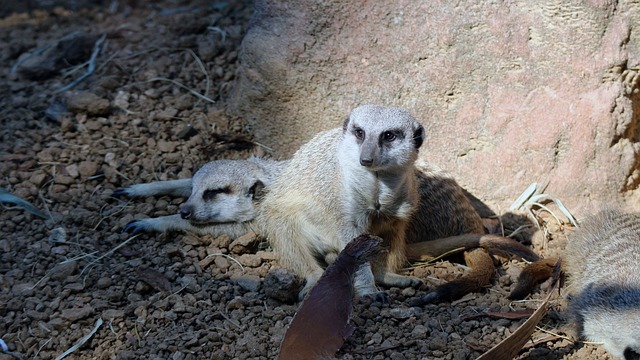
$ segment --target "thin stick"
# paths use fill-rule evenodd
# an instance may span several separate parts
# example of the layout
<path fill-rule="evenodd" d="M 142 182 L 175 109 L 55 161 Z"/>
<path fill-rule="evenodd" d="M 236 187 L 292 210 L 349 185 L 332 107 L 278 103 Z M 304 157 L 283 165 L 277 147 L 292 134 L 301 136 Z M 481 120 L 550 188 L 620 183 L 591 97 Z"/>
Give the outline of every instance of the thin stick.
<path fill-rule="evenodd" d="M 208 97 L 201 94 L 177 81 L 170 79 L 162 77 L 156 77 L 146 81 L 146 82 L 163 81 L 169 82 L 179 87 L 188 91 L 193 95 L 201 99 L 211 103 L 215 103 L 215 101 Z"/>
<path fill-rule="evenodd" d="M 76 86 L 80 82 L 89 76 L 94 73 L 95 67 L 95 63 L 98 53 L 99 55 L 100 49 L 102 44 L 106 38 L 107 34 L 104 34 L 97 40 L 94 46 L 94 49 L 88 62 L 88 67 L 87 71 L 75 80 L 70 83 L 59 90 L 55 91 L 55 93 L 63 92 L 72 88 Z"/>
<path fill-rule="evenodd" d="M 210 79 L 205 67 L 200 58 L 196 55 L 194 51 L 190 49 L 187 49 L 187 52 L 192 55 L 196 62 L 199 66 L 205 77 L 206 84 L 205 87 L 205 91 L 204 95 L 205 97 L 209 97 L 210 84 Z"/>

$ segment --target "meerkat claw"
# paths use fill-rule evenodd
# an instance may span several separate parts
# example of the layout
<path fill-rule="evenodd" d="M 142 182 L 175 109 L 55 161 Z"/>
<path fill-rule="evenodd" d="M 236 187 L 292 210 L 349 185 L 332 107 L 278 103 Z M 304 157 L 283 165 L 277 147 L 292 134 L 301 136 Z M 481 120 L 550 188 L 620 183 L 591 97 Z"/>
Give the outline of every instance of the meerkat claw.
<path fill-rule="evenodd" d="M 144 228 L 140 222 L 139 220 L 132 220 L 125 225 L 122 231 L 131 234 L 136 234 L 144 232 Z"/>

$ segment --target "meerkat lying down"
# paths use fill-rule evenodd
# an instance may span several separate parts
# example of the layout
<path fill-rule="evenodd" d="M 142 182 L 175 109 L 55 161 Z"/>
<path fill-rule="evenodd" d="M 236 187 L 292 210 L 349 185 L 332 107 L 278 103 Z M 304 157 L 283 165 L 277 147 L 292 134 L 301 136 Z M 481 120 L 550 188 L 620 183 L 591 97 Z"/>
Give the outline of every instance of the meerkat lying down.
<path fill-rule="evenodd" d="M 257 228 L 253 217 L 262 200 L 252 187 L 259 181 L 268 193 L 274 180 L 289 163 L 285 161 L 275 161 L 251 158 L 239 161 L 220 160 L 209 163 L 196 173 L 191 181 L 189 179 L 141 184 L 117 191 L 114 195 L 124 195 L 132 197 L 169 194 L 178 195 L 191 194 L 181 214 L 177 215 L 132 221 L 125 229 L 133 232 L 179 230 L 216 235 L 224 233 L 235 236 Z M 503 253 L 514 254 L 531 261 L 538 257 L 529 249 L 511 239 L 493 235 L 485 235 L 480 217 L 459 185 L 445 173 L 423 164 L 410 167 L 411 176 L 418 180 L 412 191 L 418 196 L 415 211 L 408 219 L 406 234 L 407 248 L 398 254 L 400 264 L 404 257 L 414 260 L 437 256 L 460 247 L 471 249 L 479 246 Z M 477 250 L 469 253 L 467 259 L 475 270 L 469 275 L 439 287 L 425 298 L 423 302 L 451 300 L 478 289 L 487 284 L 494 273 L 493 263 L 484 250 Z M 326 252 L 324 258 L 309 260 L 317 275 L 325 264 L 332 261 L 332 252 Z M 228 210 L 219 209 L 230 205 L 239 207 L 235 218 L 228 216 L 223 220 L 211 216 Z M 331 136 L 339 138 L 344 130 L 337 129 Z M 295 184 L 289 176 L 282 176 L 283 181 Z M 231 202 L 230 197 L 239 198 Z M 315 282 L 311 278 L 310 287 Z"/>
<path fill-rule="evenodd" d="M 589 340 L 604 343 L 604 348 L 611 354 L 622 359 L 640 359 L 640 213 L 627 214 L 614 210 L 606 210 L 584 221 L 574 234 L 570 235 L 564 255 L 564 264 L 568 276 L 568 289 L 569 311 L 578 328 L 579 334 Z"/>

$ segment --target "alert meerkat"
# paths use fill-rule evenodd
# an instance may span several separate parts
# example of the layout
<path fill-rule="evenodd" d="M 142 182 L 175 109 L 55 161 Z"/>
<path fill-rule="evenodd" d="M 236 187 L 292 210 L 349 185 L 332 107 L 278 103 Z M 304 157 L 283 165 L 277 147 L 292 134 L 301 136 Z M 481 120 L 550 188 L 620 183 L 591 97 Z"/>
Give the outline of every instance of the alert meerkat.
<path fill-rule="evenodd" d="M 272 246 L 282 264 L 306 280 L 301 296 L 310 290 L 323 273 L 322 263 L 331 263 L 348 242 L 365 232 L 381 237 L 389 251 L 370 263 L 361 265 L 355 275 L 354 286 L 357 295 L 374 295 L 381 294 L 376 285 L 376 281 L 382 284 L 403 287 L 420 284 L 419 279 L 394 273 L 405 261 L 405 234 L 406 226 L 418 202 L 417 182 L 413 166 L 424 137 L 424 128 L 404 109 L 369 105 L 354 108 L 342 127 L 320 133 L 298 150 L 268 191 L 259 208 L 257 220 L 259 227 Z"/>
<path fill-rule="evenodd" d="M 116 190 L 112 195 L 134 197 L 161 195 L 190 196 L 182 206 L 179 214 L 155 218 L 135 220 L 125 226 L 125 231 L 132 232 L 158 231 L 162 232 L 171 230 L 188 231 L 201 235 L 210 234 L 214 236 L 226 234 L 232 237 L 238 237 L 254 229 L 254 221 L 257 211 L 257 206 L 265 190 L 286 165 L 286 161 L 269 160 L 256 157 L 252 157 L 246 160 L 218 160 L 207 163 L 198 170 L 191 179 L 186 179 L 154 182 L 146 184 L 138 184 L 122 189 Z"/>
<path fill-rule="evenodd" d="M 569 239 L 564 255 L 564 267 L 569 276 L 568 288 L 569 311 L 576 324 L 580 335 L 589 340 L 604 343 L 604 348 L 611 354 L 622 359 L 640 359 L 640 213 L 623 213 L 617 210 L 606 210 L 586 220 L 582 224 Z"/>

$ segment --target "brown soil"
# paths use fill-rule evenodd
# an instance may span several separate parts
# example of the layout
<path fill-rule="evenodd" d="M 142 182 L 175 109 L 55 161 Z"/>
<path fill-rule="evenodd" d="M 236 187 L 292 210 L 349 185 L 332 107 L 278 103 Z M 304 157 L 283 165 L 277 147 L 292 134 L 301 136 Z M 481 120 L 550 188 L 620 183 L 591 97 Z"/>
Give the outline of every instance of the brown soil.
<path fill-rule="evenodd" d="M 157 198 L 128 201 L 110 197 L 114 189 L 135 183 L 189 177 L 205 162 L 221 158 L 245 158 L 251 153 L 262 154 L 264 150 L 248 141 L 252 136 L 239 119 L 229 118 L 224 111 L 224 97 L 233 83 L 239 46 L 251 18 L 251 4 L 240 2 L 141 2 L 126 1 L 84 8 L 54 8 L 15 14 L 0 20 L 0 71 L 4 80 L 0 85 L 1 140 L 0 147 L 0 186 L 38 206 L 52 217 L 46 221 L 22 210 L 0 209 L 0 337 L 8 346 L 11 354 L 0 354 L 0 359 L 54 359 L 91 331 L 99 318 L 105 322 L 85 344 L 66 358 L 73 359 L 272 359 L 297 307 L 266 296 L 263 279 L 275 262 L 266 244 L 229 247 L 232 239 L 169 233 L 131 237 L 121 231 L 131 219 L 174 214 L 183 199 Z M 491 288 L 453 303 L 408 308 L 406 301 L 418 297 L 424 290 L 388 288 L 392 303 L 381 305 L 366 299 L 357 299 L 352 322 L 357 328 L 338 355 L 345 359 L 474 359 L 512 333 L 524 320 L 495 319 L 479 315 L 486 311 L 503 312 L 538 307 L 548 284 L 543 284 L 528 302 L 511 302 L 505 298 L 523 264 L 508 260 L 500 267 Z M 520 359 L 609 359 L 601 348 L 561 339 L 539 344 L 521 352 Z M 444 262 L 412 268 L 412 273 L 425 279 L 427 288 L 460 275 L 465 270 Z M 533 248 L 545 255 L 556 253 L 564 240 L 563 230 L 550 220 L 547 239 L 539 231 L 533 237 Z M 541 328 L 561 333 L 564 320 L 562 301 L 554 301 L 553 309 L 542 322 Z M 60 91 L 88 69 L 77 65 L 88 61 L 97 42 L 100 46 L 93 73 L 70 90 Z M 551 336 L 540 331 L 534 338 Z M 60 40 L 72 38 L 71 46 Z"/>

